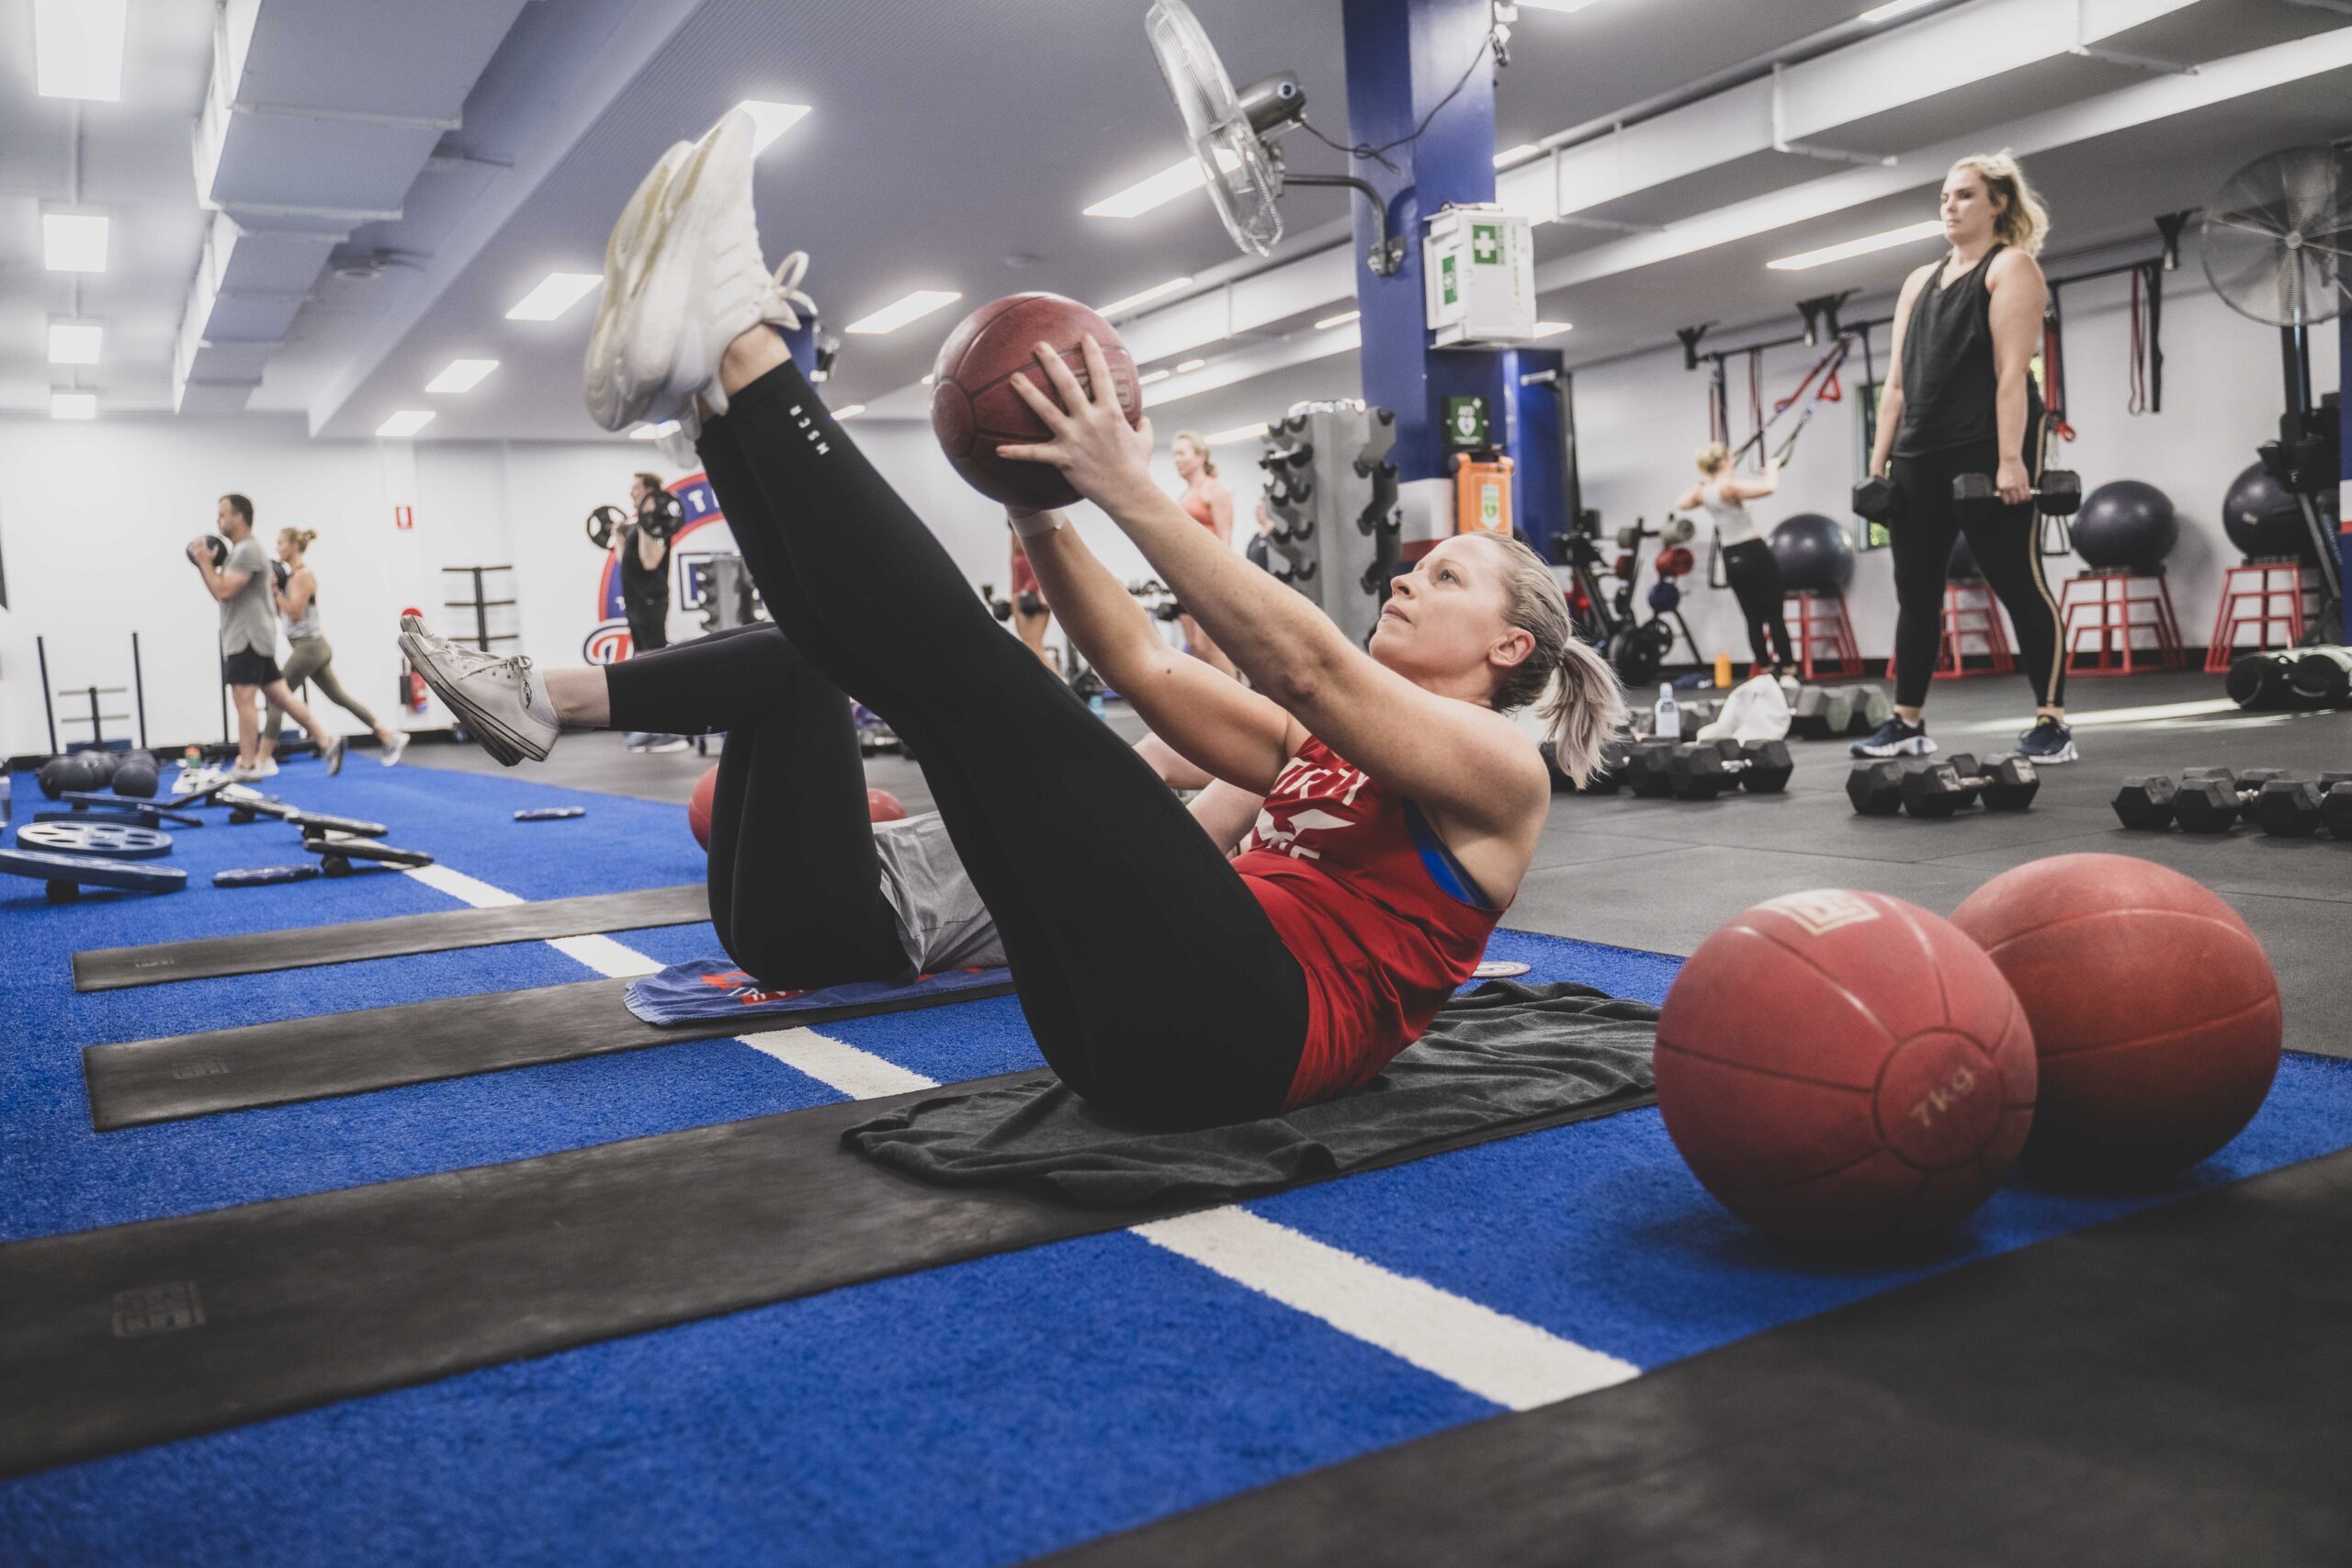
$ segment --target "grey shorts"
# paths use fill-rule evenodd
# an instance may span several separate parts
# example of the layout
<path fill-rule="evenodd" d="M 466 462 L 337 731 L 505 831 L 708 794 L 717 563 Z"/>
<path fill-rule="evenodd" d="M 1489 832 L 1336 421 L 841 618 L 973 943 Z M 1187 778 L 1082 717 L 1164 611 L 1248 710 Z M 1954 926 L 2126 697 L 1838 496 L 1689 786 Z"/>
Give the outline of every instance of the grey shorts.
<path fill-rule="evenodd" d="M 894 910 L 901 943 L 917 973 L 934 973 L 956 968 L 1000 966 L 1006 963 L 996 924 L 972 884 L 938 814 L 926 813 L 873 828 L 883 896 Z"/>

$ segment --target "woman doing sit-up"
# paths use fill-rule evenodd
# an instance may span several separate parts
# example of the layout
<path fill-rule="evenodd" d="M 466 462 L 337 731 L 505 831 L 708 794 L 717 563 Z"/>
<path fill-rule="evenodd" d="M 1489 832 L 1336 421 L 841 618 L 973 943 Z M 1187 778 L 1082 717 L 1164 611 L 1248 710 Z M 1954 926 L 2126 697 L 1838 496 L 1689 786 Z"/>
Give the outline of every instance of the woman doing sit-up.
<path fill-rule="evenodd" d="M 1533 742 L 1503 715 L 1546 694 L 1563 771 L 1584 777 L 1624 710 L 1613 674 L 1572 637 L 1559 588 L 1532 550 L 1489 536 L 1445 540 L 1396 583 L 1368 652 L 1358 650 L 1306 599 L 1238 558 L 1157 490 L 1146 466 L 1150 438 L 1089 397 L 1057 359 L 1022 385 L 1053 434 L 1026 455 L 1053 463 L 1113 517 L 1257 689 L 1248 689 L 1170 649 L 1117 581 L 1051 513 L 1015 519 L 1064 628 L 1164 739 L 1229 783 L 1270 796 L 1242 852 L 1228 862 L 1136 755 L 991 619 L 943 547 L 876 471 L 788 357 L 775 327 L 797 325 L 798 257 L 771 278 L 760 256 L 751 183 L 751 119 L 737 111 L 644 182 L 616 230 L 588 365 L 589 408 L 608 427 L 673 417 L 688 426 L 770 612 L 811 665 L 887 718 L 917 753 L 950 837 L 997 922 L 1022 1004 L 1047 1063 L 1102 1111 L 1160 1127 L 1204 1126 L 1265 1116 L 1363 1084 L 1421 1032 L 1475 964 L 1531 862 L 1550 801 L 1548 773 Z M 1099 349 L 1088 344 L 1093 385 L 1109 387 Z"/>

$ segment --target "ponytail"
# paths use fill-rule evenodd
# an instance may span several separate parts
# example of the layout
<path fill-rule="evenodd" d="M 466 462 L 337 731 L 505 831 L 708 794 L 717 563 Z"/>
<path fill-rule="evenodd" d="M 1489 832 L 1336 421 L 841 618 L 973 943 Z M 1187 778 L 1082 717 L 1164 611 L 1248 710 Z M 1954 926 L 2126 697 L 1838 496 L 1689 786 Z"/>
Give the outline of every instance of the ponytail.
<path fill-rule="evenodd" d="M 1600 652 L 1576 636 L 1558 583 L 1544 562 L 1525 543 L 1505 535 L 1481 535 L 1507 554 L 1507 622 L 1532 634 L 1535 645 L 1526 660 L 1505 675 L 1493 696 L 1496 709 L 1508 713 L 1535 703 L 1555 749 L 1555 764 L 1581 788 L 1600 768 L 1602 749 L 1627 728 L 1629 709 L 1618 675 Z"/>
<path fill-rule="evenodd" d="M 315 530 L 300 529 L 290 526 L 281 529 L 280 539 L 294 541 L 299 549 L 306 552 L 318 536 Z"/>

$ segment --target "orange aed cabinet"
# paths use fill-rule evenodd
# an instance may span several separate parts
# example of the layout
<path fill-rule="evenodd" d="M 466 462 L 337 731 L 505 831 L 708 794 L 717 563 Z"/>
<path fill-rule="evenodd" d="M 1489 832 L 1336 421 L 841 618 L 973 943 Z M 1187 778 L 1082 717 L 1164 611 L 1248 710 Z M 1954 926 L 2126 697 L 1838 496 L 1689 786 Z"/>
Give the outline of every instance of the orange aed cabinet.
<path fill-rule="evenodd" d="M 1511 474 L 1514 465 L 1509 457 L 1499 457 L 1490 461 L 1474 460 L 1461 454 L 1453 457 L 1456 499 L 1456 532 L 1463 534 L 1487 532 L 1510 536 L 1512 532 Z"/>

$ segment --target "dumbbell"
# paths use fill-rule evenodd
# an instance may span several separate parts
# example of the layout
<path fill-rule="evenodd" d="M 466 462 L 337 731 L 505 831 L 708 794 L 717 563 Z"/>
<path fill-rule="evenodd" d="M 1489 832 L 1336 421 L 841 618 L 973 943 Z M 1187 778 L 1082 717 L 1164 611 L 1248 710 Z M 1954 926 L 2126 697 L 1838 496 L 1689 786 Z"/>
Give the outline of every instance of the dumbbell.
<path fill-rule="evenodd" d="M 1860 481 L 1853 487 L 1850 506 L 1855 514 L 1867 521 L 1883 525 L 1892 523 L 1897 502 L 1897 493 L 1890 478 L 1883 475 L 1873 475 Z"/>
<path fill-rule="evenodd" d="M 2342 705 L 2352 697 L 2352 649 L 2340 647 L 2318 647 L 2303 650 L 2294 660 L 2287 682 L 2297 695 L 2316 705 Z"/>
<path fill-rule="evenodd" d="M 2045 469 L 2032 496 L 2039 511 L 2045 516 L 2070 516 L 2079 511 L 2081 503 L 2080 476 L 2072 470 Z M 1983 473 L 1965 473 L 1955 476 L 1951 482 L 1951 496 L 1955 511 L 1964 515 L 1994 509 L 2002 504 L 1993 477 Z"/>
<path fill-rule="evenodd" d="M 1604 745 L 1598 764 L 1581 793 L 1600 795 L 1612 795 L 1620 792 L 1624 784 L 1623 772 L 1627 742 L 1612 741 Z M 1558 765 L 1555 742 L 1547 740 L 1540 744 L 1539 750 L 1549 773 L 1554 793 L 1577 793 L 1577 787 L 1571 778 Z"/>
<path fill-rule="evenodd" d="M 2239 773 L 2220 767 L 2186 770 L 2177 784 L 2166 774 L 2126 778 L 2111 806 L 2123 827 L 2136 830 L 2163 830 L 2177 824 L 2185 831 L 2208 834 L 2227 832 L 2243 808 L 2250 807 L 2267 784 L 2286 779 L 2284 769 L 2256 769 Z"/>
<path fill-rule="evenodd" d="M 1778 794 L 1785 790 L 1794 769 L 1785 744 L 1776 741 L 1746 746 L 1736 740 L 1726 739 L 1710 743 L 1687 744 L 1671 749 L 1664 762 L 1669 791 L 1675 799 L 1689 801 L 1711 800 L 1736 785 L 1755 794 Z"/>
<path fill-rule="evenodd" d="M 1981 799 L 1989 811 L 2020 811 L 2028 808 L 2039 789 L 2038 774 L 2030 760 L 2020 757 L 1999 757 L 1981 766 L 1971 754 L 1956 753 L 1945 759 L 1899 759 L 1858 762 L 1849 773 L 1847 792 L 1856 812 L 1867 816 L 1893 816 L 1904 811 L 1917 818 L 1947 818 Z"/>
<path fill-rule="evenodd" d="M 2256 822 L 2266 835 L 2285 838 L 2310 838 L 2325 826 L 2334 837 L 2345 836 L 2328 815 L 2328 800 L 2339 785 L 2352 784 L 2352 772 L 2323 773 L 2314 784 L 2277 778 L 2264 784 L 2250 807 L 2242 808 L 2241 815 Z M 2346 789 L 2346 801 L 2337 811 L 2352 810 L 2352 789 Z M 2352 820 L 2345 820 L 2345 826 L 2352 828 Z"/>
<path fill-rule="evenodd" d="M 1792 707 L 1790 733 L 1802 739 L 1821 740 L 1845 736 L 1854 716 L 1855 703 L 1852 688 L 1828 688 L 1810 685 L 1801 688 Z"/>
<path fill-rule="evenodd" d="M 1637 742 L 1627 746 L 1621 771 L 1625 789 L 1636 796 L 1644 798 L 1664 798 L 1671 795 L 1673 784 L 1668 769 L 1671 756 L 1681 743 L 1674 740 L 1658 739 Z"/>

